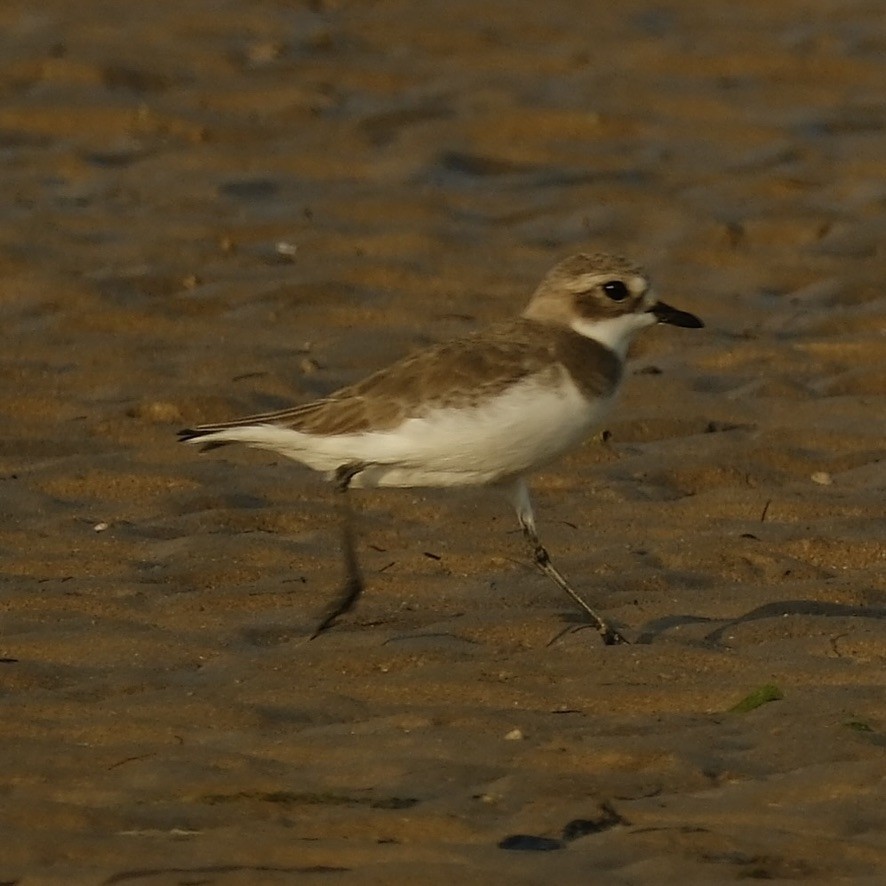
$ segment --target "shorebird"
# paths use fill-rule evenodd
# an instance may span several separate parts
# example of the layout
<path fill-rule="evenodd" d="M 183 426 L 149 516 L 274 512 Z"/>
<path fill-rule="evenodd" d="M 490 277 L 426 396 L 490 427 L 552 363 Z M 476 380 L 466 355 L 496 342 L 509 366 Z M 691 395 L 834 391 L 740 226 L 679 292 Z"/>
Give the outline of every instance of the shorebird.
<path fill-rule="evenodd" d="M 629 344 L 636 333 L 659 322 L 692 329 L 704 326 L 700 318 L 658 300 L 643 269 L 626 259 L 606 254 L 575 254 L 548 271 L 520 316 L 465 337 L 426 348 L 324 398 L 283 410 L 181 430 L 179 440 L 209 449 L 233 443 L 274 451 L 325 474 L 339 491 L 342 545 L 346 577 L 341 593 L 328 609 L 312 635 L 322 634 L 355 605 L 365 586 L 356 552 L 353 511 L 348 492 L 351 488 L 490 485 L 506 488 L 537 567 L 558 585 L 582 609 L 607 645 L 628 642 L 571 585 L 553 564 L 536 528 L 526 475 L 582 442 L 598 427 L 612 405 L 623 378 Z"/>

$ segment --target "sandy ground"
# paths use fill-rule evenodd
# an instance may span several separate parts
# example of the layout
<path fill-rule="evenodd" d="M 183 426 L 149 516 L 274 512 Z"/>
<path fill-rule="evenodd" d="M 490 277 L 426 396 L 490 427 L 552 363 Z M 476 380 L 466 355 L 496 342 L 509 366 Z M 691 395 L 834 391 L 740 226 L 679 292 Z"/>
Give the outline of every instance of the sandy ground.
<path fill-rule="evenodd" d="M 719 883 L 746 879 L 881 883 L 886 875 L 886 620 L 886 299 L 886 102 L 886 31 L 881 0 L 582 4 L 563 2 L 208 2 L 6 2 L 0 8 L 0 278 L 0 468 L 2 580 L 0 882 L 22 884 L 91 883 Z M 360 495 L 362 550 L 370 587 L 358 610 L 325 637 L 304 641 L 341 579 L 332 492 L 312 474 L 275 457 L 231 450 L 203 456 L 174 442 L 178 426 L 298 403 L 353 380 L 414 348 L 516 313 L 541 275 L 558 259 L 583 248 L 625 252 L 653 270 L 663 298 L 706 319 L 706 330 L 652 329 L 640 344 L 605 446 L 592 442 L 533 481 L 542 534 L 563 571 L 637 643 L 604 649 L 567 601 L 527 564 L 509 506 L 492 493 L 385 492 Z M 730 710 L 767 685 L 776 701 Z"/>

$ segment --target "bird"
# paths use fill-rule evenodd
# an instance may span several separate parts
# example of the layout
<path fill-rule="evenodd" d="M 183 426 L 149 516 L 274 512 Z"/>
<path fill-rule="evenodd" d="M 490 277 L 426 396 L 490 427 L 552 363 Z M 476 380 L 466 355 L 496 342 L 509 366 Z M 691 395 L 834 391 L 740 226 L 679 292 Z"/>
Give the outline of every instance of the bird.
<path fill-rule="evenodd" d="M 629 345 L 637 332 L 656 324 L 699 329 L 705 324 L 696 316 L 659 300 L 645 271 L 631 260 L 607 253 L 580 253 L 561 260 L 544 276 L 520 315 L 460 338 L 427 347 L 321 399 L 284 409 L 180 430 L 179 441 L 209 449 L 237 443 L 278 453 L 325 475 L 336 486 L 345 581 L 310 637 L 319 637 L 355 606 L 365 587 L 357 553 L 351 488 L 496 486 L 507 493 L 535 565 L 573 600 L 608 646 L 629 642 L 575 590 L 553 563 L 539 536 L 526 477 L 593 435 L 609 412 L 624 378 Z"/>

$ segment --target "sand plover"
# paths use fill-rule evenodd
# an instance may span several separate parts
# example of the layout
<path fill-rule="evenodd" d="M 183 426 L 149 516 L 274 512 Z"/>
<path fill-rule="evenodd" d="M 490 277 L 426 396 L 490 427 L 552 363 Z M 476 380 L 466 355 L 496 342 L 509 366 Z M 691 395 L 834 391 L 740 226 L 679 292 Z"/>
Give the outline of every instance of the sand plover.
<path fill-rule="evenodd" d="M 348 493 L 350 487 L 387 487 L 497 485 L 507 490 L 537 567 L 562 588 L 585 613 L 608 645 L 627 641 L 577 593 L 553 564 L 538 536 L 525 475 L 580 443 L 596 428 L 611 406 L 623 377 L 628 347 L 635 332 L 660 322 L 695 329 L 704 325 L 697 317 L 658 301 L 643 270 L 627 260 L 606 254 L 577 254 L 557 264 L 544 278 L 520 316 L 464 338 L 429 347 L 323 399 L 284 410 L 180 431 L 180 440 L 209 449 L 233 443 L 274 451 L 327 475 L 339 489 L 346 579 L 341 593 L 314 631 L 315 638 L 353 607 L 365 587 L 356 553 L 353 513 Z"/>

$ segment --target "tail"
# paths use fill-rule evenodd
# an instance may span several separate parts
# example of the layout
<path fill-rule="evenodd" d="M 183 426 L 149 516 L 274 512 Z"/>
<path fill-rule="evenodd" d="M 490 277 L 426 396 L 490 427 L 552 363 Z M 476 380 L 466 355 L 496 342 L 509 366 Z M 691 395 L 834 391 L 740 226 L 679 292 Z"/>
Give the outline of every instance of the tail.
<path fill-rule="evenodd" d="M 221 439 L 209 440 L 205 438 L 212 436 L 215 432 L 209 429 L 193 428 L 186 428 L 177 432 L 178 442 L 194 444 L 200 444 L 200 451 L 205 452 L 231 444 L 238 441 Z"/>
<path fill-rule="evenodd" d="M 228 422 L 200 425 L 178 431 L 179 442 L 200 446 L 203 452 L 236 443 L 278 453 L 301 463 L 315 470 L 330 474 L 343 464 L 359 460 L 360 452 L 354 453 L 352 438 L 350 434 L 334 435 L 315 434 L 298 429 L 298 422 L 319 410 L 327 401 L 314 402 L 279 412 L 260 414 Z"/>
<path fill-rule="evenodd" d="M 265 449 L 280 449 L 281 441 L 290 442 L 288 438 L 295 436 L 294 432 L 268 425 L 256 424 L 243 424 L 233 422 L 216 425 L 205 425 L 179 430 L 178 435 L 179 442 L 200 445 L 203 452 L 236 443 Z"/>
<path fill-rule="evenodd" d="M 246 423 L 243 419 L 234 422 L 199 426 L 184 429 L 178 432 L 179 442 L 200 446 L 203 452 L 236 443 L 256 448 L 277 452 L 285 456 L 313 466 L 313 459 L 304 457 L 317 447 L 310 436 L 295 430 L 266 423 Z"/>
<path fill-rule="evenodd" d="M 282 410 L 252 415 L 231 421 L 204 425 L 183 429 L 178 432 L 179 442 L 194 444 L 202 440 L 201 451 L 207 451 L 234 443 L 240 443 L 266 449 L 278 449 L 282 443 L 292 446 L 292 438 L 300 420 L 309 417 L 324 407 L 330 401 L 318 400 Z"/>

